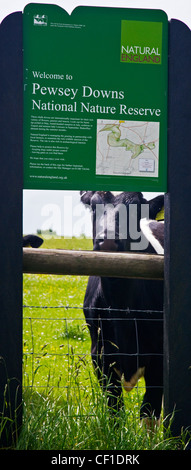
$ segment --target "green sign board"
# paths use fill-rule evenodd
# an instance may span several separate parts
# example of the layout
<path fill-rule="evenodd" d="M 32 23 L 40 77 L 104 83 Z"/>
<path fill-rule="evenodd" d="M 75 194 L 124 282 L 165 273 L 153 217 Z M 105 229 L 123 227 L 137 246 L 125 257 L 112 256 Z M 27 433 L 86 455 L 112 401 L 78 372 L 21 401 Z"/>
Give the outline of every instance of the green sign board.
<path fill-rule="evenodd" d="M 71 15 L 58 6 L 45 4 L 29 4 L 24 11 L 24 188 L 29 189 L 72 189 L 132 191 L 167 191 L 167 96 L 168 22 L 166 14 L 160 10 L 149 10 L 91 7 L 77 7 Z"/>

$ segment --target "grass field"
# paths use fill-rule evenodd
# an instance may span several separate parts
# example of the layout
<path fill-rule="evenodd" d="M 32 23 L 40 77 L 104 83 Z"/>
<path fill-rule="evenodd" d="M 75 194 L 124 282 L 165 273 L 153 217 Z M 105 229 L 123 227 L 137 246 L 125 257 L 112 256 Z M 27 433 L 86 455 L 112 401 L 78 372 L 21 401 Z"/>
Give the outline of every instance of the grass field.
<path fill-rule="evenodd" d="M 87 282 L 87 277 L 67 276 L 56 276 L 25 274 L 23 286 L 23 356 L 24 413 L 23 426 L 17 445 L 17 449 L 72 449 L 76 450 L 85 449 L 115 449 L 119 450 L 126 449 L 175 449 L 184 447 L 184 439 L 171 439 L 169 430 L 163 437 L 163 424 L 154 433 L 149 431 L 139 422 L 139 410 L 144 390 L 144 381 L 139 381 L 139 387 L 135 389 L 129 394 L 124 394 L 125 408 L 114 421 L 107 409 L 106 401 L 95 378 L 90 355 L 90 339 L 82 309 L 83 300 Z M 92 249 L 92 241 L 85 239 L 47 239 L 43 244 L 43 248 L 81 249 Z"/>

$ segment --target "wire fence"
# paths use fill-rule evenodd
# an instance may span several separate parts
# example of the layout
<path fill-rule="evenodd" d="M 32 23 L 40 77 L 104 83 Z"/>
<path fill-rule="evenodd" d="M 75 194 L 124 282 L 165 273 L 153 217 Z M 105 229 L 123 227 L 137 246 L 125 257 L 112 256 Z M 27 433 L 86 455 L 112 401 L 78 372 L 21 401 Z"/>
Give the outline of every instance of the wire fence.
<path fill-rule="evenodd" d="M 118 351 L 117 348 L 106 354 L 113 360 L 119 357 L 135 357 L 138 370 L 140 358 L 148 356 L 163 357 L 163 352 L 147 351 L 142 352 L 140 345 L 139 332 L 139 326 L 151 321 L 154 322 L 157 328 L 161 328 L 163 321 L 163 311 L 159 310 L 142 310 L 103 308 L 93 308 L 93 315 L 86 320 L 84 316 L 82 306 L 56 305 L 49 306 L 31 305 L 23 305 L 24 313 L 23 321 L 25 322 L 24 331 L 23 352 L 24 386 L 31 388 L 52 388 L 67 389 L 72 386 L 73 388 L 77 387 L 88 388 L 90 381 L 92 384 L 92 378 L 93 368 L 91 358 L 91 341 L 88 326 L 88 322 L 99 322 L 99 325 L 106 321 L 118 322 L 120 329 L 120 322 L 123 329 L 125 322 L 133 322 L 136 335 L 136 349 L 131 352 Z M 161 388 L 161 385 L 156 385 L 150 388 Z M 102 362 L 104 359 L 104 350 L 102 350 Z M 54 311 L 54 313 L 59 312 L 59 315 L 50 314 Z M 140 387 L 144 388 L 143 383 Z M 28 314 L 29 311 L 32 315 Z"/>

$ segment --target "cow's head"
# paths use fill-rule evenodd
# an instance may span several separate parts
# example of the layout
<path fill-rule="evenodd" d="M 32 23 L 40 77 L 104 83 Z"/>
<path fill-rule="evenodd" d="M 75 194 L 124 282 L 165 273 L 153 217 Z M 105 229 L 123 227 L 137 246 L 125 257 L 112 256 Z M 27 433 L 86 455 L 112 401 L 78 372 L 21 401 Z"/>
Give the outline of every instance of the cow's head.
<path fill-rule="evenodd" d="M 93 250 L 98 251 L 154 251 L 149 245 L 148 241 L 140 230 L 140 222 L 141 218 L 145 218 L 155 219 L 156 215 L 160 211 L 164 204 L 164 196 L 161 195 L 149 201 L 145 200 L 141 192 L 123 192 L 116 195 L 110 192 L 94 191 L 81 191 L 81 200 L 86 206 L 91 208 L 92 213 L 93 233 Z"/>

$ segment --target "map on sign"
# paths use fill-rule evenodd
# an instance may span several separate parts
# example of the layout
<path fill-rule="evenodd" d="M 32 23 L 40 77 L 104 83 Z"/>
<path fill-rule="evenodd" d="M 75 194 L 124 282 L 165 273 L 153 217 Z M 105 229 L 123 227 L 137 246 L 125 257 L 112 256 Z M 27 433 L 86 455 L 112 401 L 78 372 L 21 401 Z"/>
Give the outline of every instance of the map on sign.
<path fill-rule="evenodd" d="M 146 176 L 157 177 L 158 173 L 159 145 L 159 122 L 132 121 L 110 120 L 97 119 L 97 138 L 96 161 L 96 175 Z"/>

